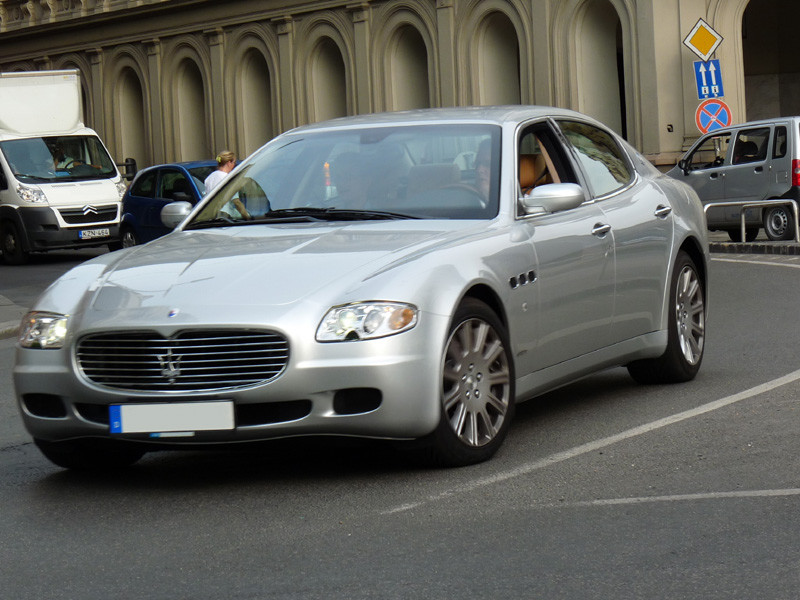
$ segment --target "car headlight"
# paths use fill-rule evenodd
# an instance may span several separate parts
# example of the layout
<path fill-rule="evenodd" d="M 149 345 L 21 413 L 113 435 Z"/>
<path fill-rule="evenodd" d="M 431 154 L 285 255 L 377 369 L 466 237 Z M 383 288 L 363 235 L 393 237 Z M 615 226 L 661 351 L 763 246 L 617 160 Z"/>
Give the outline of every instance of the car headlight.
<path fill-rule="evenodd" d="M 126 192 L 128 187 L 126 182 L 124 181 L 120 181 L 115 183 L 116 187 L 119 197 L 121 200 L 124 196 Z"/>
<path fill-rule="evenodd" d="M 19 184 L 16 191 L 19 198 L 24 202 L 37 203 L 46 203 L 47 199 L 45 193 L 37 186 L 31 186 Z"/>
<path fill-rule="evenodd" d="M 54 313 L 42 312 L 30 312 L 23 318 L 18 339 L 21 346 L 25 348 L 48 349 L 55 349 L 63 347 L 67 333 L 68 316 Z"/>
<path fill-rule="evenodd" d="M 325 316 L 319 326 L 316 335 L 316 341 L 324 342 L 352 341 L 379 338 L 399 333 L 412 328 L 416 325 L 418 317 L 418 309 L 412 305 L 403 303 L 377 302 L 355 303 L 331 308 Z"/>

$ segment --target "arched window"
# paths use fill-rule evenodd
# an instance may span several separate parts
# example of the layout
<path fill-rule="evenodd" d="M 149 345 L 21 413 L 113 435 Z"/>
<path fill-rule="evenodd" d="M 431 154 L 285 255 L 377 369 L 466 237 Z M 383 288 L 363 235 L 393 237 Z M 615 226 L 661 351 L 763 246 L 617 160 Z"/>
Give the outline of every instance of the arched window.
<path fill-rule="evenodd" d="M 316 46 L 311 56 L 311 92 L 312 110 L 310 114 L 314 120 L 319 121 L 347 115 L 347 98 L 346 75 L 344 60 L 337 44 L 331 38 L 323 37 Z"/>
<path fill-rule="evenodd" d="M 487 16 L 479 30 L 477 62 L 479 83 L 478 87 L 479 103 L 483 105 L 512 104 L 519 104 L 521 100 L 519 41 L 516 30 L 508 17 L 502 13 L 494 12 Z"/>
<path fill-rule="evenodd" d="M 119 74 L 115 101 L 116 119 L 118 126 L 118 148 L 121 152 L 121 156 L 115 157 L 118 162 L 133 157 L 139 167 L 151 165 L 151 157 L 146 133 L 144 95 L 141 83 L 139 78 L 133 69 L 126 67 Z"/>
<path fill-rule="evenodd" d="M 262 54 L 258 51 L 252 50 L 245 54 L 242 65 L 240 86 L 241 94 L 242 132 L 242 156 L 248 155 L 263 145 L 275 135 L 273 124 L 273 114 L 271 81 L 268 66 Z"/>
<path fill-rule="evenodd" d="M 390 94 L 389 99 L 389 108 L 393 110 L 402 110 L 420 108 L 426 108 L 431 106 L 429 81 L 428 60 L 428 52 L 421 34 L 414 27 L 406 25 L 398 29 L 395 35 L 394 43 L 389 49 L 388 73 Z"/>
<path fill-rule="evenodd" d="M 208 129 L 208 116 L 206 110 L 206 94 L 202 75 L 196 63 L 190 59 L 184 59 L 179 65 L 176 76 L 176 98 L 175 107 L 176 111 L 175 122 L 177 126 L 177 146 L 178 154 L 181 160 L 194 160 L 206 158 L 213 156 L 214 152 L 210 147 Z"/>
<path fill-rule="evenodd" d="M 578 110 L 598 119 L 625 137 L 627 133 L 625 110 L 625 94 L 621 24 L 617 11 L 608 0 L 589 0 L 579 18 L 575 31 L 578 73 L 577 81 L 578 91 Z"/>

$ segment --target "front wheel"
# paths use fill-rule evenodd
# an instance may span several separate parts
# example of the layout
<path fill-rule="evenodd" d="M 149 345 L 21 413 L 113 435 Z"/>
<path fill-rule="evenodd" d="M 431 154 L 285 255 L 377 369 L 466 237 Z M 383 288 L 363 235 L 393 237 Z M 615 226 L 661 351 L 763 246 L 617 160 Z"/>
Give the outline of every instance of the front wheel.
<path fill-rule="evenodd" d="M 688 381 L 694 378 L 699 370 L 704 351 L 705 331 L 705 309 L 703 285 L 694 262 L 688 254 L 680 250 L 675 263 L 670 284 L 670 300 L 668 320 L 668 341 L 666 350 L 660 358 L 635 361 L 627 366 L 630 374 L 638 383 L 675 383 Z"/>
<path fill-rule="evenodd" d="M 132 465 L 144 456 L 145 451 L 138 447 L 106 440 L 96 440 L 92 439 L 51 442 L 38 439 L 34 439 L 35 444 L 46 458 L 56 465 L 66 469 L 85 470 L 107 470 L 126 467 Z"/>
<path fill-rule="evenodd" d="M 510 343 L 504 326 L 492 310 L 483 302 L 468 298 L 459 307 L 454 316 L 441 360 L 440 421 L 434 432 L 421 441 L 428 463 L 440 466 L 463 466 L 487 460 L 495 454 L 507 434 L 514 411 L 514 368 L 510 353 Z"/>
<path fill-rule="evenodd" d="M 9 265 L 22 265 L 28 262 L 29 254 L 24 248 L 22 239 L 18 227 L 10 220 L 0 222 L 0 248 L 2 251 L 4 262 Z"/>
<path fill-rule="evenodd" d="M 792 214 L 788 206 L 784 205 L 764 210 L 763 223 L 765 233 L 770 240 L 775 241 L 782 241 L 789 240 L 794 238 L 794 226 Z"/>
<path fill-rule="evenodd" d="M 746 239 L 742 240 L 741 233 L 741 229 L 731 230 L 727 231 L 729 237 L 732 242 L 752 242 L 757 238 L 759 231 L 759 227 L 747 227 L 745 233 L 745 238 Z"/>

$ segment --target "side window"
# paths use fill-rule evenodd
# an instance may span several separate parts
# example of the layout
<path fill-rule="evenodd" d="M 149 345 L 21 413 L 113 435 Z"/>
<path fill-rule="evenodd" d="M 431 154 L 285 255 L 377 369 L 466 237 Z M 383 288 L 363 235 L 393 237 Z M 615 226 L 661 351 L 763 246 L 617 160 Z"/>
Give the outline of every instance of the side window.
<path fill-rule="evenodd" d="M 703 139 L 699 145 L 695 148 L 687 159 L 687 168 L 690 170 L 703 169 L 720 166 L 724 163 L 727 154 L 731 136 L 729 132 L 718 134 L 710 135 Z"/>
<path fill-rule="evenodd" d="M 191 184 L 183 173 L 179 171 L 167 170 L 161 171 L 160 186 L 158 197 L 171 200 L 184 199 L 186 198 L 176 198 L 176 194 L 180 193 L 187 194 L 191 199 Z"/>
<path fill-rule="evenodd" d="M 563 133 L 574 149 L 587 179 L 590 185 L 594 196 L 603 196 L 623 187 L 631 181 L 633 174 L 625 154 L 610 133 L 585 123 L 566 121 L 560 121 L 559 125 Z"/>
<path fill-rule="evenodd" d="M 786 156 L 787 150 L 787 128 L 784 126 L 777 126 L 775 129 L 773 143 L 773 151 L 772 158 L 782 158 Z"/>
<path fill-rule="evenodd" d="M 550 127 L 545 124 L 537 124 L 525 129 L 520 136 L 518 144 L 518 172 L 519 192 L 524 195 L 528 194 L 537 186 L 552 183 L 576 183 L 577 179 L 564 156 L 563 151 L 558 143 Z"/>
<path fill-rule="evenodd" d="M 770 127 L 762 127 L 751 129 L 741 130 L 738 135 L 735 144 L 731 164 L 735 165 L 761 161 L 765 160 L 767 151 L 770 134 Z"/>
<path fill-rule="evenodd" d="M 131 195 L 141 197 L 153 198 L 154 194 L 157 175 L 157 171 L 150 171 L 145 173 L 144 173 L 137 178 L 132 185 L 131 190 Z"/>

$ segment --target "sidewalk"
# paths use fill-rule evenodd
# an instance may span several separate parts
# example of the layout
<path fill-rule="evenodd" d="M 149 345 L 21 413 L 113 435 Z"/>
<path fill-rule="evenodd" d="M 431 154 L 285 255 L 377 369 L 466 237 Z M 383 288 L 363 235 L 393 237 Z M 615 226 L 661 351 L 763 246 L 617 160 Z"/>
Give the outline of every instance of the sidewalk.
<path fill-rule="evenodd" d="M 780 242 L 769 241 L 761 234 L 755 241 L 747 243 L 738 243 L 730 242 L 727 234 L 723 232 L 709 232 L 710 249 L 712 253 L 739 254 L 763 254 L 800 255 L 800 244 L 794 241 Z M 14 337 L 17 333 L 21 318 L 25 315 L 28 309 L 16 304 L 4 296 L 0 294 L 0 339 Z"/>

